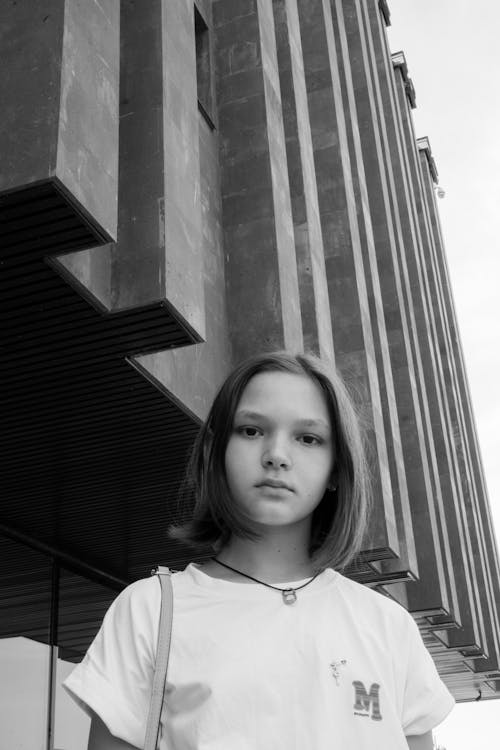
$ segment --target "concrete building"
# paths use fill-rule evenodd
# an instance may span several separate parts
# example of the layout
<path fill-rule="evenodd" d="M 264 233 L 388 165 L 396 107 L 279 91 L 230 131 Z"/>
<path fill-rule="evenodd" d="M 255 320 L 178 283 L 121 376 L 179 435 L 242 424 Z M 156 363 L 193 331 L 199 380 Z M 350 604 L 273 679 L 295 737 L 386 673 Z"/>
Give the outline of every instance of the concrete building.
<path fill-rule="evenodd" d="M 361 557 L 348 574 L 402 603 L 413 615 L 447 685 L 459 701 L 500 697 L 500 571 L 436 204 L 437 170 L 427 138 L 416 139 L 412 121 L 415 93 L 403 53 L 390 54 L 386 33 L 391 13 L 383 0 L 115 0 L 46 0 L 0 7 L 1 48 L 0 195 L 2 294 L 2 488 L 1 533 L 2 638 L 50 643 L 43 727 L 53 748 L 58 659 L 79 662 L 116 591 L 160 562 L 180 569 L 193 555 L 165 537 L 166 523 L 179 517 L 177 496 L 190 446 L 217 387 L 232 365 L 253 352 L 282 348 L 311 351 L 336 364 L 354 390 L 367 419 L 372 450 L 375 517 Z"/>

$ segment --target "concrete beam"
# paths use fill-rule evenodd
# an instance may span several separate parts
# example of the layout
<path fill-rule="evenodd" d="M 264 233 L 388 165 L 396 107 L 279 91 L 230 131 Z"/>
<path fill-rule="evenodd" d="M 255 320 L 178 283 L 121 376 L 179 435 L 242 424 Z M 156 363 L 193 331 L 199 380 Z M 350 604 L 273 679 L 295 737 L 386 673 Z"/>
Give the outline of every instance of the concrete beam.
<path fill-rule="evenodd" d="M 121 5 L 120 134 L 119 224 L 117 241 L 103 248 L 60 257 L 57 261 L 66 272 L 68 280 L 87 288 L 87 295 L 106 311 L 115 312 L 159 302 L 164 304 L 194 341 L 199 341 L 205 336 L 205 321 L 201 221 L 198 113 L 196 94 L 196 67 L 193 10 L 189 0 L 154 0 L 146 6 L 125 3 Z"/>
<path fill-rule="evenodd" d="M 246 3 L 244 21 L 241 17 L 243 7 L 232 0 L 220 0 L 214 6 L 214 21 L 216 36 L 217 89 L 221 151 L 222 200 L 226 255 L 226 278 L 231 341 L 236 361 L 256 351 L 283 348 L 301 351 L 303 342 L 293 225 L 282 109 L 272 6 L 262 0 Z"/>
<path fill-rule="evenodd" d="M 273 5 L 286 146 L 287 161 L 294 229 L 304 344 L 306 350 L 316 353 L 324 359 L 333 362 L 334 357 L 330 310 L 321 225 L 319 210 L 311 131 L 298 15 L 297 0 L 278 0 Z"/>
<path fill-rule="evenodd" d="M 84 3 L 76 3 L 69 0 L 48 0 L 42 4 L 10 3 L 0 7 L 0 27 L 2 31 L 2 75 L 0 83 L 2 114 L 0 125 L 0 150 L 2 157 L 2 173 L 0 177 L 0 192 L 11 192 L 49 181 L 61 185 L 64 192 L 101 234 L 114 239 L 117 229 L 118 142 L 119 6 L 119 0 L 90 0 Z"/>

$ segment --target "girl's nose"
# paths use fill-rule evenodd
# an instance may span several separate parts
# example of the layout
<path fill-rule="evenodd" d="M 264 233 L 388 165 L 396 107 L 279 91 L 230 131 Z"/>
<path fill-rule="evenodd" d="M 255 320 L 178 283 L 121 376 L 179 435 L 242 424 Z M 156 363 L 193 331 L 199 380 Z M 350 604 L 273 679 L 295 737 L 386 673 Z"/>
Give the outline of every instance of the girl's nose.
<path fill-rule="evenodd" d="M 270 468 L 287 468 L 291 465 L 291 461 L 288 452 L 283 444 L 282 444 L 277 441 L 268 446 L 263 453 L 262 460 L 263 466 Z"/>

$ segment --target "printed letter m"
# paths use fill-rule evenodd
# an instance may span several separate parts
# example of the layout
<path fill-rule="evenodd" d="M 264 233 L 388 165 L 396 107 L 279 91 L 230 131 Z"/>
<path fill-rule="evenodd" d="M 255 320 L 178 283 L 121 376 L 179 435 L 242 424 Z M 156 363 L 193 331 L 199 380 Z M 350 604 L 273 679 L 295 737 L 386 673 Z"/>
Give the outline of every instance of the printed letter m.
<path fill-rule="evenodd" d="M 372 684 L 368 694 L 362 681 L 355 681 L 352 683 L 355 690 L 355 697 L 354 710 L 358 712 L 363 711 L 369 713 L 371 706 L 371 716 L 372 720 L 381 720 L 382 716 L 380 712 L 380 704 L 379 695 L 380 685 L 376 683 Z"/>

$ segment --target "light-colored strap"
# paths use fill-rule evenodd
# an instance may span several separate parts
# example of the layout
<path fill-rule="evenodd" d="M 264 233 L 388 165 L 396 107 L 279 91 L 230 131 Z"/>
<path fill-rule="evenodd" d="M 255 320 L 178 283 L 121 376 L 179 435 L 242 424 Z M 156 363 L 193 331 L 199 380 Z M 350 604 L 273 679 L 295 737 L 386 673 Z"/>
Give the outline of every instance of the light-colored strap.
<path fill-rule="evenodd" d="M 173 612 L 173 595 L 171 577 L 172 571 L 165 567 L 159 566 L 152 573 L 158 576 L 161 587 L 161 604 L 155 668 L 146 732 L 144 750 L 156 750 L 159 732 L 161 711 L 163 703 L 170 647 Z"/>

